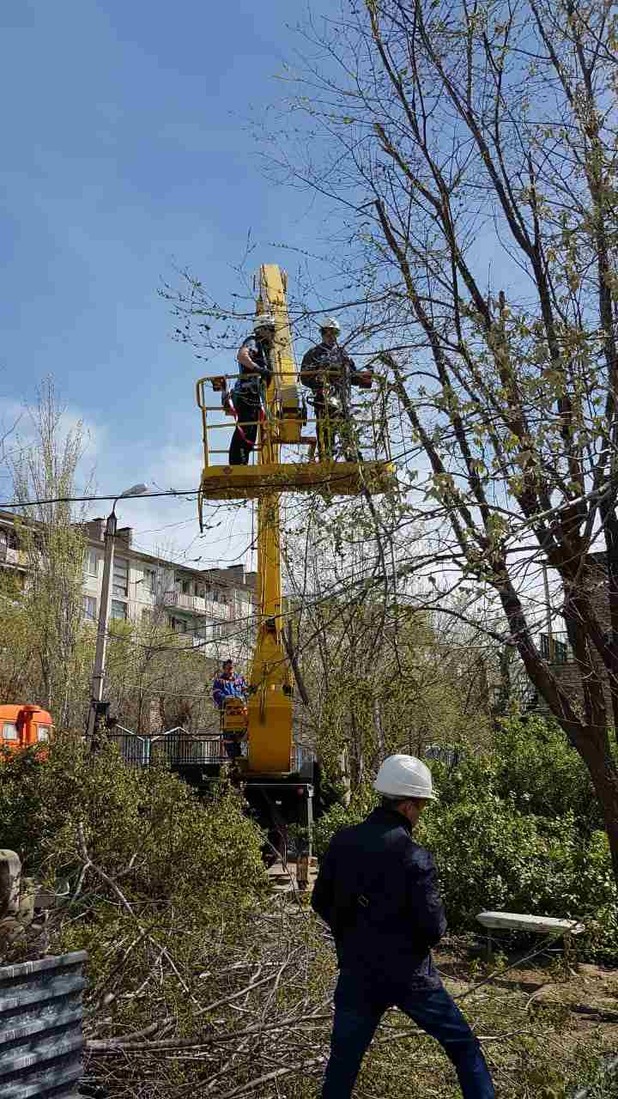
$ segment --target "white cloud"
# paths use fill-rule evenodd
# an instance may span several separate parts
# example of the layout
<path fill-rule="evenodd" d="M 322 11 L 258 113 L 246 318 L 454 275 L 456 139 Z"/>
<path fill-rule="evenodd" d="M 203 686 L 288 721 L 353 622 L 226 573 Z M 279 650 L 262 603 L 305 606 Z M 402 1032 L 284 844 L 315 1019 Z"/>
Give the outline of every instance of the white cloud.
<path fill-rule="evenodd" d="M 248 566 L 256 565 L 249 552 L 254 526 L 251 506 L 223 503 L 205 507 L 206 530 L 200 534 L 195 496 L 145 496 L 140 498 L 120 500 L 117 506 L 119 524 L 133 528 L 133 544 L 142 551 L 178 560 L 200 569 L 243 561 Z M 119 437 L 112 423 L 95 423 L 73 406 L 67 406 L 60 422 L 60 437 L 82 425 L 85 445 L 77 479 L 76 494 L 86 492 L 91 496 L 119 493 L 136 482 L 145 482 L 151 492 L 174 490 L 181 492 L 197 488 L 202 470 L 202 455 L 198 437 L 184 445 L 168 443 L 160 447 L 140 448 L 130 440 Z M 16 458 L 37 439 L 27 403 L 0 397 L 0 436 L 9 431 L 5 447 L 9 460 Z M 0 466 L 0 499 L 7 503 L 12 501 L 12 483 L 8 463 Z M 108 515 L 111 500 L 95 500 L 85 505 L 87 518 Z"/>

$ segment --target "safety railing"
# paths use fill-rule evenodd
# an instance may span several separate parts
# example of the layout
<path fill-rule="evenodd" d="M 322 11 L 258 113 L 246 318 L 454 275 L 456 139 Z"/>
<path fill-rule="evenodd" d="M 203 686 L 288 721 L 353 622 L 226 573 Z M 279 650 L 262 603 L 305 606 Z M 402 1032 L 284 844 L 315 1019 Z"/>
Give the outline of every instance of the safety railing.
<path fill-rule="evenodd" d="M 124 761 L 130 765 L 143 767 L 156 763 L 162 763 L 169 766 L 196 765 L 215 765 L 227 760 L 228 756 L 224 748 L 221 736 L 217 734 L 193 734 L 179 727 L 159 734 L 147 735 L 139 735 L 124 729 L 110 730 L 106 735 L 108 741 L 117 746 Z"/>
<path fill-rule="evenodd" d="M 573 652 L 565 631 L 551 634 L 545 633 L 540 634 L 539 643 L 540 652 L 543 659 L 553 664 L 560 665 L 571 663 L 574 659 Z"/>
<path fill-rule="evenodd" d="M 215 766 L 228 761 L 229 756 L 224 746 L 223 738 L 220 734 L 202 733 L 191 733 L 181 727 L 174 728 L 163 733 L 148 735 L 140 735 L 123 728 L 116 728 L 105 733 L 107 740 L 118 748 L 125 763 L 142 768 L 160 762 L 170 767 L 191 766 Z M 293 746 L 291 764 L 292 772 L 300 771 L 314 761 L 314 753 L 305 747 Z"/>
<path fill-rule="evenodd" d="M 300 387 L 288 386 L 282 389 L 275 404 L 273 442 L 286 448 L 292 446 L 307 448 L 307 457 L 300 459 L 312 461 L 319 457 L 320 439 L 330 441 L 334 459 L 345 457 L 349 460 L 391 460 L 386 403 L 386 380 L 379 375 L 373 375 L 374 392 L 371 406 L 362 401 L 348 401 L 346 407 L 335 408 L 326 395 L 324 411 L 318 416 L 307 410 L 307 401 L 313 405 L 313 396 L 300 397 Z M 202 423 L 202 436 L 205 468 L 228 463 L 221 456 L 229 457 L 229 447 L 213 445 L 213 432 L 233 433 L 238 423 L 228 383 L 238 381 L 238 374 L 205 376 L 196 382 L 196 401 L 201 413 Z M 256 443 L 251 446 L 251 452 L 257 454 L 261 450 L 265 423 L 271 413 L 266 412 L 263 399 L 256 419 L 242 420 L 241 428 L 258 428 Z M 296 413 L 286 406 L 286 395 L 295 390 L 297 401 Z M 217 394 L 221 394 L 219 403 L 213 403 Z M 307 436 L 302 433 L 307 428 L 311 431 Z"/>

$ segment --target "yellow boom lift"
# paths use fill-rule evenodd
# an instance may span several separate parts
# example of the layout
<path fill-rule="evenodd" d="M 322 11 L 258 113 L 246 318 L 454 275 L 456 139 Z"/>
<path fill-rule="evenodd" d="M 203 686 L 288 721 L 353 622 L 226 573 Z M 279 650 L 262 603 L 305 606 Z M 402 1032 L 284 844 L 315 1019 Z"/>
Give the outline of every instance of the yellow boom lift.
<path fill-rule="evenodd" d="M 280 494 L 286 492 L 322 492 L 330 497 L 383 492 L 394 483 L 394 469 L 387 452 L 384 431 L 374 433 L 376 454 L 359 461 L 314 461 L 315 437 L 302 435 L 308 420 L 298 386 L 287 300 L 287 275 L 276 265 L 262 265 L 257 276 L 256 314 L 267 313 L 273 315 L 276 327 L 271 359 L 273 374 L 265 393 L 265 407 L 259 425 L 255 465 L 223 465 L 228 450 L 212 445 L 215 431 L 221 431 L 221 405 L 209 403 L 225 384 L 222 377 L 207 376 L 196 382 L 197 401 L 202 417 L 204 460 L 198 503 L 200 523 L 202 527 L 204 502 L 257 498 L 257 594 L 258 628 L 250 676 L 251 693 L 247 710 L 237 706 L 223 714 L 223 730 L 247 734 L 248 756 L 244 762 L 247 775 L 257 778 L 282 777 L 291 773 L 293 708 L 291 674 L 283 640 L 284 627 L 281 570 Z M 300 460 L 284 460 L 294 447 L 300 449 Z M 207 416 L 218 411 L 219 418 Z"/>

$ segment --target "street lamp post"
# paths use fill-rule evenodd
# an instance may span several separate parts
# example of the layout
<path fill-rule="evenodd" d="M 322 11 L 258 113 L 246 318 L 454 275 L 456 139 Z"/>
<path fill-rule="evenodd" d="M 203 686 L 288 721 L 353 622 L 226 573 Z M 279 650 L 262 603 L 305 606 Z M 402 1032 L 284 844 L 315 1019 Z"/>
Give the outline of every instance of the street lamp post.
<path fill-rule="evenodd" d="M 94 749 L 99 721 L 103 710 L 102 704 L 105 673 L 105 661 L 110 603 L 110 593 L 117 523 L 115 508 L 119 499 L 143 495 L 148 489 L 146 484 L 137 484 L 125 490 L 114 500 L 112 509 L 106 520 L 104 564 L 94 664 L 91 685 L 91 698 L 86 733 L 87 740 Z"/>

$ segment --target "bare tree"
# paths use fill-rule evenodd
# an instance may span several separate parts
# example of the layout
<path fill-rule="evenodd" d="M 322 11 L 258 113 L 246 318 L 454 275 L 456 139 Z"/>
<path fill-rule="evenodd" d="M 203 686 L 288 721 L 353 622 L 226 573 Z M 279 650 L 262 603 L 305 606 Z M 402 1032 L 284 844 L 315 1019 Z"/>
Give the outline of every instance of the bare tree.
<path fill-rule="evenodd" d="M 30 639 L 31 672 L 28 684 L 36 696 L 34 700 L 50 709 L 57 724 L 65 728 L 74 721 L 80 724 L 87 691 L 89 649 L 83 643 L 82 610 L 83 570 L 85 541 L 69 498 L 76 495 L 75 480 L 86 442 L 82 424 L 67 425 L 64 409 L 59 404 L 52 381 L 48 380 L 40 389 L 36 403 L 24 418 L 25 434 L 11 464 L 15 498 L 25 506 L 18 536 L 27 560 L 27 575 L 23 606 Z"/>
<path fill-rule="evenodd" d="M 534 685 L 586 763 L 602 808 L 618 879 L 618 779 L 613 732 L 618 726 L 618 450 L 616 90 L 617 12 L 608 0 L 486 0 L 366 0 L 344 5 L 340 18 L 305 32 L 322 57 L 305 72 L 296 111 L 308 113 L 317 142 L 307 159 L 297 148 L 279 157 L 292 177 L 340 200 L 343 219 L 338 240 L 347 247 L 346 295 L 354 280 L 368 320 L 364 332 L 379 346 L 408 429 L 401 439 L 400 467 L 416 467 L 422 476 L 408 499 L 430 526 L 442 565 L 496 594 L 508 627 L 507 640 L 517 650 Z M 569 691 L 537 644 L 542 592 L 540 566 L 548 567 L 554 582 L 551 613 L 563 619 L 579 673 L 580 692 Z M 301 126 L 301 141 L 307 143 L 310 128 Z"/>
<path fill-rule="evenodd" d="M 334 528 L 326 532 L 324 511 L 307 515 L 304 533 L 297 527 L 286 554 L 286 582 L 296 657 L 305 703 L 298 716 L 298 739 L 316 748 L 329 776 L 338 776 L 349 796 L 359 790 L 376 771 L 384 756 L 397 750 L 422 754 L 429 744 L 456 745 L 463 741 L 481 746 L 490 736 L 492 693 L 488 685 L 487 667 L 494 661 L 496 691 L 498 686 L 496 645 L 460 622 L 429 609 L 402 582 L 399 588 L 376 583 L 376 568 L 380 568 L 380 554 L 366 533 L 357 546 L 348 524 L 347 503 L 342 505 Z M 359 513 L 353 505 L 349 519 L 358 528 Z M 341 541 L 340 554 L 333 549 L 332 540 Z"/>

